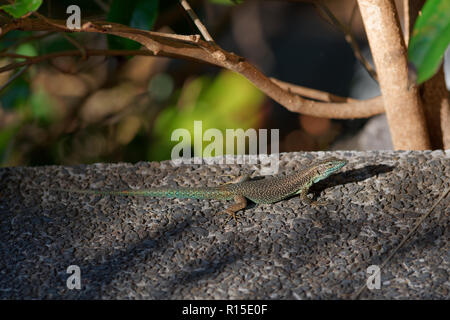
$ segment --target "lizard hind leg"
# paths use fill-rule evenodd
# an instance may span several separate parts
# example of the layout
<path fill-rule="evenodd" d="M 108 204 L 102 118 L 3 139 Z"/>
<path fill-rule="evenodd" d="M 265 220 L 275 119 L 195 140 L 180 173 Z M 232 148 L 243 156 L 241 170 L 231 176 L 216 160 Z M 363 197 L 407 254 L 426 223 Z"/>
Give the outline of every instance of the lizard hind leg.
<path fill-rule="evenodd" d="M 245 197 L 241 196 L 235 196 L 234 198 L 235 202 L 234 204 L 222 211 L 218 213 L 221 214 L 227 214 L 229 215 L 228 219 L 224 222 L 224 226 L 226 224 L 233 218 L 237 224 L 239 223 L 238 218 L 236 214 L 238 211 L 244 209 L 247 205 L 247 201 Z"/>

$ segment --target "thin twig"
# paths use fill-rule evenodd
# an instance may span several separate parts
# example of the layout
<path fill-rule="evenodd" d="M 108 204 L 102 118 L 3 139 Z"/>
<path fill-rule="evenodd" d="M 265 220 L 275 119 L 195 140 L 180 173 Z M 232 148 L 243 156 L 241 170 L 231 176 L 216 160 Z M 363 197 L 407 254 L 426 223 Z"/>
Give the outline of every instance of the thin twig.
<path fill-rule="evenodd" d="M 15 80 L 21 75 L 28 69 L 30 65 L 27 65 L 22 68 L 22 69 L 17 72 L 12 76 L 9 78 L 7 82 L 3 84 L 0 88 L 0 93 Z"/>
<path fill-rule="evenodd" d="M 186 0 L 180 0 L 180 3 L 189 16 L 193 21 L 196 26 L 207 42 L 214 42 L 213 38 L 212 38 L 207 30 L 207 29 L 200 20 L 189 4 Z"/>
<path fill-rule="evenodd" d="M 29 56 L 15 53 L 7 52 L 0 52 L 0 56 L 3 57 L 13 58 L 18 59 L 31 59 L 32 57 L 33 56 Z M 7 71 L 6 69 L 5 71 Z"/>
<path fill-rule="evenodd" d="M 434 209 L 447 195 L 450 191 L 450 187 L 444 191 L 444 192 L 429 210 L 429 211 L 422 216 L 419 220 L 414 227 L 401 242 L 391 253 L 384 261 L 380 266 L 376 273 L 371 276 L 374 277 L 378 274 L 378 270 L 380 270 L 384 268 L 384 267 L 399 250 L 409 239 L 416 231 L 423 222 L 431 213 Z M 354 299 L 358 299 L 359 297 L 365 289 L 367 285 L 363 285 L 356 293 L 353 298 Z"/>
<path fill-rule="evenodd" d="M 322 1 L 315 2 L 316 7 L 324 13 L 330 20 L 332 24 L 342 32 L 344 33 L 346 42 L 352 47 L 355 57 L 360 61 L 363 66 L 374 80 L 378 82 L 376 72 L 372 66 L 363 55 L 355 38 L 349 27 L 343 24 Z"/>
<path fill-rule="evenodd" d="M 74 46 L 80 50 L 82 59 L 84 60 L 88 59 L 87 58 L 86 48 L 83 46 L 77 41 L 69 36 L 65 33 L 63 33 L 63 37 L 69 42 L 74 45 Z"/>
<path fill-rule="evenodd" d="M 68 51 L 56 52 L 44 55 L 34 57 L 32 56 L 26 56 L 13 53 L 0 53 L 0 57 L 22 58 L 27 60 L 9 64 L 0 68 L 0 73 L 19 68 L 23 66 L 27 66 L 39 63 L 48 60 L 60 57 L 75 56 L 83 56 L 83 53 L 79 50 L 70 50 Z M 134 55 L 155 56 L 152 52 L 148 50 L 94 50 L 85 50 L 86 56 L 121 56 Z"/>
<path fill-rule="evenodd" d="M 270 78 L 270 80 L 278 85 L 285 90 L 289 91 L 298 95 L 308 98 L 326 102 L 354 102 L 359 101 L 356 99 L 349 98 L 347 97 L 343 97 L 327 92 L 296 85 L 279 80 L 274 78 Z"/>
<path fill-rule="evenodd" d="M 62 31 L 66 31 L 66 26 L 61 25 L 57 23 L 55 23 L 50 19 L 49 19 L 43 15 L 35 11 L 29 13 L 40 19 L 44 20 L 46 23 L 51 25 L 56 28 L 61 30 Z"/>
<path fill-rule="evenodd" d="M 352 25 L 353 25 L 354 18 L 356 14 L 357 10 L 357 3 L 355 0 L 354 3 L 351 14 L 348 24 L 349 29 L 351 29 Z"/>
<path fill-rule="evenodd" d="M 198 43 L 201 37 L 199 34 L 189 35 L 185 35 L 175 34 L 171 33 L 163 32 L 152 31 L 151 33 L 156 36 L 160 35 L 161 37 L 170 38 L 176 40 L 184 41 L 185 42 L 189 42 Z"/>
<path fill-rule="evenodd" d="M 109 10 L 109 6 L 101 1 L 102 0 L 94 0 L 94 1 L 103 11 L 108 12 Z"/>
<path fill-rule="evenodd" d="M 45 32 L 41 34 L 28 36 L 28 37 L 21 38 L 19 39 L 11 45 L 6 47 L 1 50 L 0 51 L 0 52 L 4 52 L 15 48 L 24 43 L 31 42 L 29 41 L 39 40 L 51 35 L 55 34 L 55 32 L 51 31 L 49 32 Z M 13 41 L 16 39 L 9 39 Z"/>

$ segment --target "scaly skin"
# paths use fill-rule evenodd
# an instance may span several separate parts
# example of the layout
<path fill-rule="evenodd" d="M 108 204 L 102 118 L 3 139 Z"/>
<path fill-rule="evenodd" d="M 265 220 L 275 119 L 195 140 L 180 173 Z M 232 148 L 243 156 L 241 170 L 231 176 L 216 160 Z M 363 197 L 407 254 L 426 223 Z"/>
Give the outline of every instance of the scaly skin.
<path fill-rule="evenodd" d="M 234 199 L 235 203 L 221 213 L 228 214 L 237 221 L 236 212 L 247 207 L 247 199 L 259 204 L 267 204 L 274 203 L 294 195 L 299 194 L 306 202 L 312 203 L 307 196 L 309 188 L 315 183 L 326 178 L 343 167 L 348 161 L 335 158 L 330 158 L 325 160 L 315 162 L 301 171 L 285 176 L 272 177 L 258 180 L 248 180 L 247 176 L 241 177 L 238 182 L 212 187 L 185 187 L 175 188 L 163 187 L 141 190 L 108 191 L 90 190 L 53 189 L 53 190 L 74 193 L 127 196 L 141 196 L 175 198 L 205 199 L 230 200 Z"/>

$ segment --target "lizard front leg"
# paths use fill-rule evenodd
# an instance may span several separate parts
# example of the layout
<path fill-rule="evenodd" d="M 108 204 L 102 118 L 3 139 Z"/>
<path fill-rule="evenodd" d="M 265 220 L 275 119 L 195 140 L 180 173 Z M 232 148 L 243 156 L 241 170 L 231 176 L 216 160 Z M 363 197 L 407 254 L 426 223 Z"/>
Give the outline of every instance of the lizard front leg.
<path fill-rule="evenodd" d="M 300 193 L 299 195 L 302 200 L 310 205 L 315 206 L 320 205 L 324 205 L 327 203 L 324 201 L 317 201 L 311 200 L 308 196 L 308 194 L 309 188 L 304 188 Z"/>
<path fill-rule="evenodd" d="M 229 207 L 219 213 L 222 214 L 228 214 L 229 218 L 226 220 L 224 224 L 228 223 L 231 219 L 232 217 L 238 224 L 238 218 L 236 214 L 237 211 L 244 209 L 247 205 L 247 199 L 242 196 L 238 195 L 234 197 L 234 199 L 235 203 Z"/>

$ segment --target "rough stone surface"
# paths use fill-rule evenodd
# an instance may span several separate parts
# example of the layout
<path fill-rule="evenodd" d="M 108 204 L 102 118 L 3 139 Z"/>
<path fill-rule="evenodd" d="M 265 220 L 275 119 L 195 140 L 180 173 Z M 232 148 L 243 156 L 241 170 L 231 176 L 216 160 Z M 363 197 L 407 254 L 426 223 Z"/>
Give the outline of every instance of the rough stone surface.
<path fill-rule="evenodd" d="M 226 216 L 216 215 L 226 204 L 213 200 L 189 200 L 83 195 L 49 191 L 48 188 L 134 189 L 162 185 L 196 186 L 223 183 L 231 179 L 220 175 L 238 175 L 249 171 L 258 176 L 259 165 L 184 165 L 176 167 L 169 162 L 155 163 L 82 165 L 69 167 L 56 166 L 12 168 L 0 168 L 0 299 L 7 299 L 331 299 L 348 299 L 366 282 L 368 265 L 380 265 L 440 196 L 450 185 L 450 151 L 429 152 L 340 152 L 290 153 L 281 155 L 280 174 L 297 170 L 314 159 L 336 156 L 348 159 L 349 163 L 343 170 L 314 186 L 311 192 L 327 205 L 312 208 L 296 197 L 271 205 L 252 205 L 244 212 L 241 224 L 230 223 L 222 227 Z M 412 237 L 381 271 L 381 289 L 363 292 L 361 299 L 448 299 L 450 295 L 449 267 L 450 263 L 449 228 L 450 196 L 446 196 Z M 69 290 L 66 285 L 67 269 L 71 264 L 81 267 L 81 290 Z"/>

